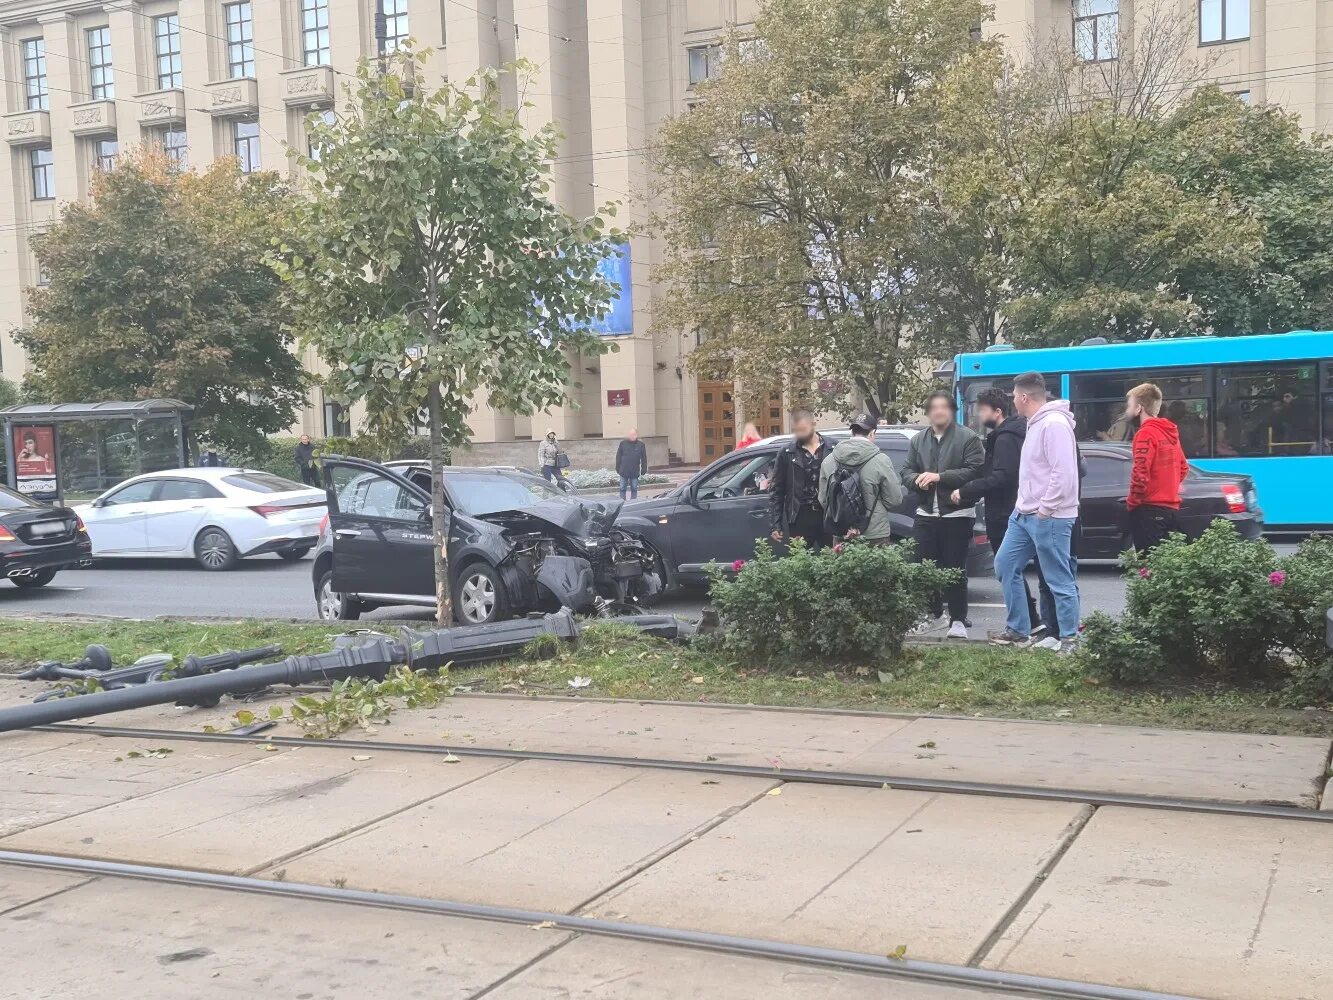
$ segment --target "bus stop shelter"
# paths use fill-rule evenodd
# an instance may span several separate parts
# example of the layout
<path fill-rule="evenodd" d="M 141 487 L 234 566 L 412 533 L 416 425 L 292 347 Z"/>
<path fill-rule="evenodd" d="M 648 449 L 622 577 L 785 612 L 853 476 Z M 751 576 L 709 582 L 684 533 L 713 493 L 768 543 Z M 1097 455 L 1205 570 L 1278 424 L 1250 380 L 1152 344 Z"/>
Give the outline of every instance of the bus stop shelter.
<path fill-rule="evenodd" d="M 38 500 L 63 500 L 66 494 L 94 495 L 140 473 L 187 466 L 188 419 L 194 407 L 173 398 L 91 403 L 23 404 L 0 409 L 0 419 L 3 423 L 6 478 L 8 485 Z"/>

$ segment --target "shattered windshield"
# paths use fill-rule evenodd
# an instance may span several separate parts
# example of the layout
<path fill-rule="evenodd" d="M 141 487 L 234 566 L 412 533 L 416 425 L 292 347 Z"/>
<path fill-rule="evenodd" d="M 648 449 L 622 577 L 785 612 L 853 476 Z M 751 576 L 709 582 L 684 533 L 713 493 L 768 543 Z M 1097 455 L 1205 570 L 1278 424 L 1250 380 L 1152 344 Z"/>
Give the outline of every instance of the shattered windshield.
<path fill-rule="evenodd" d="M 445 473 L 445 482 L 456 509 L 473 516 L 526 507 L 544 500 L 564 497 L 562 493 L 540 478 L 492 472 L 491 473 Z"/>

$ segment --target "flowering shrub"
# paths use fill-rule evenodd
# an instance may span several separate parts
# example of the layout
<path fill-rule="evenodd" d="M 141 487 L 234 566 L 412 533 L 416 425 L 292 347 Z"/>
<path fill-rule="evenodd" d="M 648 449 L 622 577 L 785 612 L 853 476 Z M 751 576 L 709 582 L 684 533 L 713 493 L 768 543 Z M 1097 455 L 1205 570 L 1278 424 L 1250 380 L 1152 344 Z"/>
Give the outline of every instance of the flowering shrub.
<path fill-rule="evenodd" d="M 798 541 L 785 558 L 776 558 L 767 542 L 759 542 L 755 559 L 735 567 L 734 578 L 716 566 L 711 567 L 710 595 L 723 625 L 716 640 L 724 651 L 749 664 L 778 668 L 797 665 L 806 669 L 821 663 L 865 663 L 899 654 L 905 633 L 925 614 L 933 595 L 952 580 L 952 571 L 936 568 L 932 563 L 912 563 L 910 545 L 876 546 L 858 542 L 814 554 Z"/>
<path fill-rule="evenodd" d="M 1126 576 L 1126 613 L 1118 619 L 1094 613 L 1087 621 L 1080 656 L 1088 672 L 1116 681 L 1140 682 L 1167 676 L 1204 677 L 1280 681 L 1298 698 L 1333 697 L 1333 663 L 1324 643 L 1324 614 L 1333 603 L 1333 539 L 1313 537 L 1294 554 L 1281 559 L 1268 542 L 1243 540 L 1227 522 L 1217 521 L 1193 544 L 1176 535 L 1156 548 L 1143 564 L 1130 564 Z"/>

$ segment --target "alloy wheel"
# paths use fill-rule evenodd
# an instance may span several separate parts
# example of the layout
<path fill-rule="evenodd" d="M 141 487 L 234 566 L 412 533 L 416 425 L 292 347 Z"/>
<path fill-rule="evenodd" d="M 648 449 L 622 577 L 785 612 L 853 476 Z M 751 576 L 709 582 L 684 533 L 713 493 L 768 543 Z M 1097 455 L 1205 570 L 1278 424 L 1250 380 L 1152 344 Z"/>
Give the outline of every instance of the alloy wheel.
<path fill-rule="evenodd" d="M 474 573 L 464 581 L 461 593 L 461 605 L 463 617 L 473 623 L 484 623 L 490 618 L 496 603 L 496 594 L 492 580 L 486 574 Z"/>
<path fill-rule="evenodd" d="M 223 532 L 216 530 L 208 530 L 200 537 L 198 545 L 198 556 L 201 562 L 209 569 L 222 569 L 229 563 L 231 556 L 231 541 Z"/>

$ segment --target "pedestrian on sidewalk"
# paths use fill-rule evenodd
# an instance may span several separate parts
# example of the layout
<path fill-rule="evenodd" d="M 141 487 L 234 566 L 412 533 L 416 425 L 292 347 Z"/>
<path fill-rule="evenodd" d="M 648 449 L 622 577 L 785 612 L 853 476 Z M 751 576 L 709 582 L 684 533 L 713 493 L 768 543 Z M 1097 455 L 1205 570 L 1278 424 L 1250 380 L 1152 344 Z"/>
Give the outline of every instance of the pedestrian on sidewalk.
<path fill-rule="evenodd" d="M 648 472 L 648 458 L 645 444 L 638 439 L 637 429 L 631 427 L 625 437 L 618 445 L 615 461 L 617 474 L 619 478 L 619 495 L 621 500 L 626 499 L 627 491 L 630 499 L 636 499 L 638 495 L 638 485 L 640 478 Z"/>
<path fill-rule="evenodd" d="M 306 486 L 319 487 L 318 478 L 313 459 L 314 451 L 314 446 L 308 434 L 302 434 L 296 446 L 294 455 L 296 463 L 300 471 L 301 480 Z"/>
<path fill-rule="evenodd" d="M 974 403 L 975 417 L 988 432 L 983 444 L 984 461 L 980 475 L 953 492 L 949 501 L 961 508 L 984 500 L 984 515 L 988 541 L 993 553 L 998 552 L 1016 503 L 1021 451 L 1026 434 L 1027 418 L 1010 413 L 1011 402 L 1008 394 L 998 387 L 988 387 L 979 393 Z M 1040 621 L 1037 606 L 1025 575 L 1023 583 L 1030 620 L 1034 623 Z M 1044 624 L 1035 626 L 1032 634 L 1034 638 L 1044 637 L 1047 628 Z M 1054 635 L 1055 624 L 1052 620 L 1050 627 Z"/>
<path fill-rule="evenodd" d="M 1075 422 L 1066 400 L 1048 400 L 1044 377 L 1034 371 L 1017 377 L 1014 382 L 1014 406 L 1017 413 L 1027 418 L 1027 431 L 1021 454 L 1018 490 L 1014 509 L 996 559 L 996 573 L 1003 589 L 1006 608 L 1006 627 L 990 639 L 1000 645 L 1028 645 L 1032 625 L 1022 573 L 1034 557 L 1054 598 L 1060 654 L 1071 654 L 1078 638 L 1079 602 L 1071 544 L 1074 524 L 1079 512 L 1079 456 L 1074 431 Z"/>
<path fill-rule="evenodd" d="M 538 465 L 542 476 L 557 486 L 563 478 L 562 469 L 569 466 L 569 460 L 567 455 L 561 447 L 553 429 L 548 429 L 545 436 L 538 446 L 537 455 Z"/>
<path fill-rule="evenodd" d="M 1127 501 L 1129 526 L 1133 544 L 1140 557 L 1145 557 L 1172 532 L 1178 530 L 1178 512 L 1181 500 L 1181 488 L 1189 469 L 1180 441 L 1178 426 L 1170 420 L 1159 416 L 1163 398 L 1159 386 L 1144 382 L 1127 392 L 1126 417 L 1138 421 L 1138 429 L 1133 438 L 1131 475 Z"/>
<path fill-rule="evenodd" d="M 860 414 L 850 422 L 851 437 L 837 444 L 823 461 L 819 476 L 818 493 L 823 510 L 830 511 L 834 492 L 842 488 L 843 473 L 854 473 L 858 480 L 860 501 L 863 505 L 862 527 L 850 529 L 842 536 L 847 539 L 859 537 L 873 545 L 886 545 L 891 543 L 890 511 L 902 502 L 903 494 L 892 460 L 874 441 L 878 421 L 867 414 Z"/>
<path fill-rule="evenodd" d="M 747 447 L 762 439 L 754 423 L 748 422 L 743 426 L 742 435 L 736 446 L 737 450 Z"/>
<path fill-rule="evenodd" d="M 225 457 L 219 453 L 216 446 L 209 444 L 198 462 L 199 467 L 227 467 L 227 462 Z"/>
<path fill-rule="evenodd" d="M 955 398 L 951 392 L 939 389 L 928 396 L 924 404 L 929 428 L 913 437 L 901 475 L 902 486 L 917 499 L 913 532 L 917 560 L 931 560 L 941 568 L 957 570 L 959 579 L 934 598 L 929 618 L 915 628 L 918 635 L 942 626 L 946 600 L 948 613 L 948 637 L 966 639 L 968 604 L 966 566 L 976 514 L 974 501 L 954 502 L 953 493 L 982 473 L 986 453 L 977 433 L 957 422 Z"/>
<path fill-rule="evenodd" d="M 777 453 L 769 494 L 771 539 L 776 543 L 788 542 L 794 537 L 801 537 L 810 549 L 817 551 L 828 543 L 830 537 L 824 529 L 824 509 L 820 500 L 820 474 L 823 463 L 833 449 L 832 444 L 815 430 L 814 416 L 808 409 L 796 409 L 790 415 L 790 424 L 794 438 Z"/>

